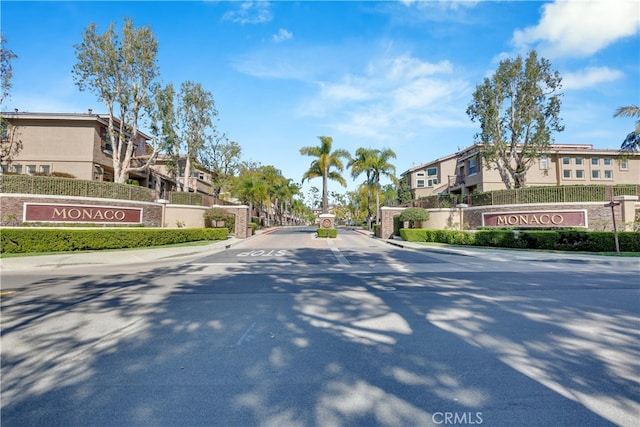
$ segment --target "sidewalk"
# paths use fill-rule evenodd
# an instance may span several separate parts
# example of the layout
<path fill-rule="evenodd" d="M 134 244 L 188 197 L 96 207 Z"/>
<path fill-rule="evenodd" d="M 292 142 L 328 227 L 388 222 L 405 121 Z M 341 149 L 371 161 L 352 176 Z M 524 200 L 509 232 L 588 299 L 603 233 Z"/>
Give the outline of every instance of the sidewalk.
<path fill-rule="evenodd" d="M 481 256 L 492 260 L 501 261 L 557 262 L 607 265 L 614 266 L 636 267 L 640 273 L 640 254 L 636 257 L 626 257 L 606 256 L 591 254 L 563 252 L 549 252 L 532 250 L 467 246 L 443 245 L 409 242 L 403 240 L 397 236 L 392 239 L 378 239 L 390 245 L 409 249 L 437 253 L 451 254 L 463 256 L 477 257 Z M 353 230 L 358 233 L 372 238 L 376 238 L 370 230 Z"/>

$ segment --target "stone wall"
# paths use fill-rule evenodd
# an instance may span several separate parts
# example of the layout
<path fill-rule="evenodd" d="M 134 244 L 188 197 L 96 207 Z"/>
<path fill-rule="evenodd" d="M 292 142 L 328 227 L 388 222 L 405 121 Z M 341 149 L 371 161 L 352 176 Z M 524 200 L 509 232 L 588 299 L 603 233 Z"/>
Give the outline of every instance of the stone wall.
<path fill-rule="evenodd" d="M 145 227 L 159 227 L 176 228 L 180 227 L 193 228 L 204 228 L 204 212 L 212 207 L 181 205 L 172 205 L 150 202 L 141 202 L 116 199 L 91 198 L 67 196 L 35 195 L 27 194 L 0 194 L 0 226 L 15 226 L 30 225 L 24 222 L 25 208 L 25 203 L 32 203 L 58 205 L 86 206 L 118 208 L 136 208 L 142 210 L 141 225 Z M 252 234 L 249 225 L 249 211 L 247 206 L 239 206 L 214 206 L 235 215 L 235 237 L 240 238 L 247 238 Z M 106 227 L 115 226 L 126 226 L 126 224 L 93 222 L 94 225 Z M 63 225 L 55 222 L 43 222 L 32 225 L 54 226 Z"/>
<path fill-rule="evenodd" d="M 141 226 L 150 227 L 160 227 L 162 223 L 162 205 L 150 202 L 143 202 L 114 199 L 92 198 L 65 196 L 59 196 L 5 193 L 0 195 L 0 226 L 17 226 L 26 225 L 24 221 L 25 203 L 33 203 L 58 205 L 62 204 L 78 206 L 95 206 L 115 208 L 119 207 L 124 208 L 138 208 L 142 210 Z M 100 226 L 122 226 L 115 222 L 113 223 L 99 223 Z M 43 225 L 58 225 L 58 223 L 52 222 L 50 223 L 43 223 Z"/>
<path fill-rule="evenodd" d="M 460 229 L 460 215 L 462 214 L 463 229 L 470 230 L 477 229 L 482 226 L 482 214 L 492 212 L 508 212 L 586 210 L 587 215 L 587 229 L 593 231 L 613 231 L 613 225 L 611 209 L 601 202 L 592 202 L 588 203 L 573 203 L 569 204 L 557 203 L 469 207 L 461 209 L 427 209 L 430 213 L 430 219 L 422 226 L 426 228 L 443 229 Z M 621 196 L 620 201 L 621 205 L 614 207 L 614 212 L 618 231 L 631 231 L 633 227 L 633 222 L 640 222 L 640 204 L 635 196 Z M 401 213 L 406 208 L 388 207 L 381 207 L 381 223 L 377 231 L 378 237 L 388 239 L 393 238 L 393 218 Z"/>

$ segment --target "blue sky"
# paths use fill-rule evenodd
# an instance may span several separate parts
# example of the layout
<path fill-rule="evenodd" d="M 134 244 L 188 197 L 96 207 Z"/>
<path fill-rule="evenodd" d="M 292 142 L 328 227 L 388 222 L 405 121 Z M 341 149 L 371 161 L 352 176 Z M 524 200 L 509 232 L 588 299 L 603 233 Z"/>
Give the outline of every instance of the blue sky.
<path fill-rule="evenodd" d="M 125 16 L 132 18 L 136 26 L 150 25 L 158 40 L 161 81 L 179 86 L 182 81 L 196 81 L 213 93 L 219 113 L 218 128 L 243 147 L 243 158 L 280 168 L 284 175 L 299 182 L 312 159 L 298 154 L 301 146 L 318 145 L 318 135 L 333 136 L 334 146 L 353 152 L 359 147 L 390 148 L 396 152 L 397 174 L 472 144 L 479 129 L 465 113 L 475 87 L 494 72 L 500 60 L 536 49 L 563 77 L 562 117 L 566 130 L 554 136 L 557 143 L 587 143 L 599 148 L 618 148 L 625 135 L 634 128 L 634 119 L 612 117 L 618 106 L 640 105 L 640 4 L 637 0 L 555 1 L 367 1 L 178 1 L 106 2 L 84 1 L 1 1 L 2 34 L 18 58 L 13 62 L 13 88 L 2 109 L 36 112 L 107 112 L 93 94 L 78 91 L 70 72 L 76 61 L 74 49 L 88 23 L 95 22 L 102 33 L 112 21 L 120 28 Z M 364 177 L 354 181 L 345 173 L 350 189 L 354 189 Z M 322 187 L 320 178 L 304 185 Z M 329 189 L 343 191 L 337 184 Z"/>

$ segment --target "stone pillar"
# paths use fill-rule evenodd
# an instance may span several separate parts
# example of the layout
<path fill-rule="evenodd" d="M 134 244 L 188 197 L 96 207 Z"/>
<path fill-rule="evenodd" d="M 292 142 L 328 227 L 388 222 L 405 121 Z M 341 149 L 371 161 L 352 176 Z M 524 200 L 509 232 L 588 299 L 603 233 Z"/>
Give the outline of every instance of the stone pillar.
<path fill-rule="evenodd" d="M 223 205 L 215 205 L 211 207 L 221 208 L 230 213 L 235 215 L 235 226 L 234 233 L 235 237 L 239 239 L 243 239 L 247 238 L 251 236 L 251 231 L 249 214 L 249 207 L 245 205 L 235 205 L 231 206 Z"/>
<path fill-rule="evenodd" d="M 401 213 L 406 207 L 381 207 L 381 221 L 378 226 L 377 233 L 377 237 L 385 239 L 393 239 L 394 235 L 394 223 L 393 218 Z"/>
<path fill-rule="evenodd" d="M 626 195 L 622 195 L 620 196 L 615 196 L 614 201 L 620 203 L 622 223 L 618 226 L 620 231 L 632 231 L 633 227 L 633 223 L 635 220 L 635 214 L 636 210 L 635 206 L 639 198 L 638 196 Z"/>
<path fill-rule="evenodd" d="M 319 228 L 328 229 L 336 228 L 335 227 L 335 215 L 331 214 L 320 214 L 319 217 Z"/>

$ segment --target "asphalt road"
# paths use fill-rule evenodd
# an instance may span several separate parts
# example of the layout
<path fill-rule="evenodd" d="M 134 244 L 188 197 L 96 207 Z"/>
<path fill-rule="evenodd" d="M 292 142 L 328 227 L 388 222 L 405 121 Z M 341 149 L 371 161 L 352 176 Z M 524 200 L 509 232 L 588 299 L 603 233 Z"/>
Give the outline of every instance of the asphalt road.
<path fill-rule="evenodd" d="M 174 256 L 150 265 L 78 265 L 73 268 L 28 270 L 2 273 L 1 424 L 5 426 L 425 426 L 454 425 L 523 426 L 561 426 L 640 425 L 640 288 L 637 264 L 617 266 L 566 261 L 550 262 L 504 252 L 469 256 L 405 249 L 347 230 L 341 230 L 338 239 L 316 239 L 312 229 L 290 228 L 255 237 L 222 251 L 194 256 Z"/>

